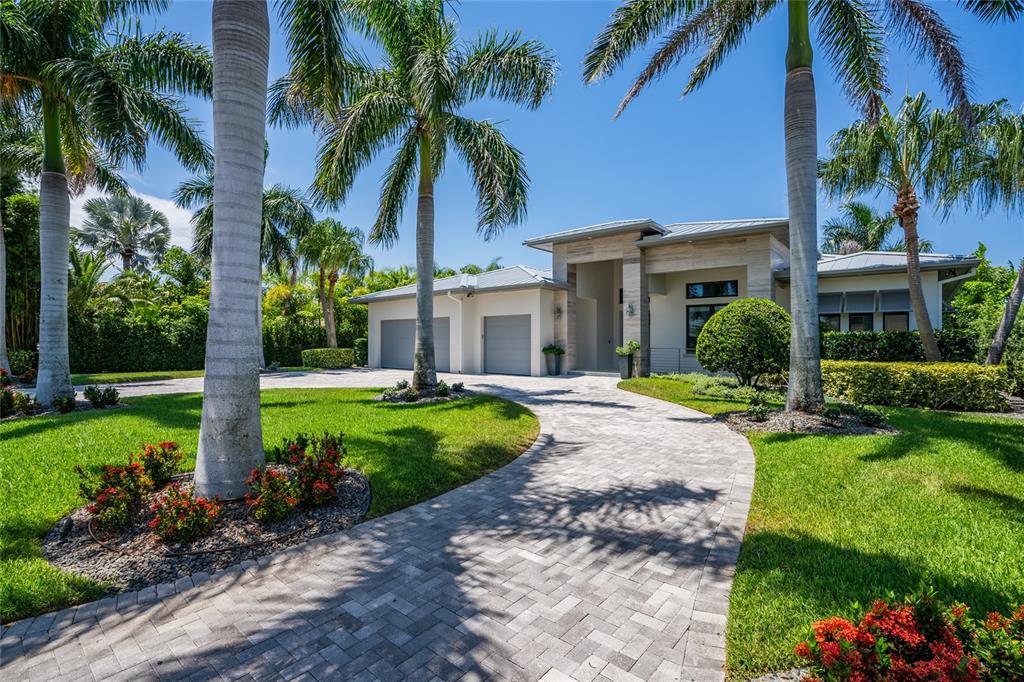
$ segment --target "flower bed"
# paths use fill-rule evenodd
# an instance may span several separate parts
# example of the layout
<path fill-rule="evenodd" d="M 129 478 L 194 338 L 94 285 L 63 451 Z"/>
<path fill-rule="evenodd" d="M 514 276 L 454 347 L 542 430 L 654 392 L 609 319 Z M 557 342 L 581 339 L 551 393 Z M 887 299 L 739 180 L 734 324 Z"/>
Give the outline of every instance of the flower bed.
<path fill-rule="evenodd" d="M 409 382 L 405 380 L 399 380 L 395 386 L 384 389 L 376 399 L 379 401 L 395 403 L 412 403 L 419 404 L 423 403 L 448 401 L 470 396 L 472 393 L 466 390 L 462 382 L 457 382 L 449 385 L 441 379 L 433 389 L 419 391 L 410 386 Z"/>

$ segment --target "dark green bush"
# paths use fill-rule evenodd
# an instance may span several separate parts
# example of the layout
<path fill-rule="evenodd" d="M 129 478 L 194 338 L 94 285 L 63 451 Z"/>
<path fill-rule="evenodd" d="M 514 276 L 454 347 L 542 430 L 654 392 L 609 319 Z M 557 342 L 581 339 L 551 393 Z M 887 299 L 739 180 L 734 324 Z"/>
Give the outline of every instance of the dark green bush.
<path fill-rule="evenodd" d="M 826 394 L 837 399 L 862 404 L 972 411 L 1004 411 L 1009 407 L 1002 393 L 1008 386 L 1006 367 L 966 363 L 897 363 L 842 361 L 822 361 L 823 388 Z"/>
<path fill-rule="evenodd" d="M 364 367 L 368 364 L 368 340 L 365 338 L 357 338 L 354 342 L 355 366 Z"/>
<path fill-rule="evenodd" d="M 265 320 L 263 332 L 264 358 L 269 363 L 277 363 L 281 366 L 297 366 L 302 364 L 302 349 L 323 347 L 326 343 L 326 333 L 318 320 L 312 320 L 297 316 L 290 317 L 279 317 L 272 320 Z"/>
<path fill-rule="evenodd" d="M 762 375 L 780 372 L 788 365 L 790 330 L 790 316 L 781 306 L 767 299 L 750 298 L 735 301 L 713 315 L 703 327 L 697 341 L 696 356 L 703 368 L 711 372 L 726 371 L 734 374 L 741 385 L 753 386 Z"/>
<path fill-rule="evenodd" d="M 1024 397 L 1024 337 L 1017 339 L 1012 339 L 1005 350 L 1003 359 L 1005 363 L 1008 375 L 1009 385 L 1009 392 L 1014 395 L 1020 397 Z"/>
<path fill-rule="evenodd" d="M 8 350 L 8 358 L 12 375 L 20 377 L 30 370 L 36 368 L 37 359 L 37 355 L 35 351 L 25 350 Z"/>
<path fill-rule="evenodd" d="M 841 360 L 896 362 L 924 361 L 924 353 L 920 335 L 918 331 L 830 332 L 821 334 L 821 359 Z M 955 362 L 971 362 L 977 360 L 976 336 L 962 329 L 944 329 L 936 332 L 938 344 L 944 361 Z"/>
<path fill-rule="evenodd" d="M 354 352 L 352 348 L 316 348 L 301 351 L 302 366 L 328 369 L 347 368 L 352 366 L 354 362 Z"/>
<path fill-rule="evenodd" d="M 88 400 L 93 407 L 98 409 L 103 407 L 103 392 L 98 386 L 94 385 L 84 388 L 83 395 L 87 401 Z"/>

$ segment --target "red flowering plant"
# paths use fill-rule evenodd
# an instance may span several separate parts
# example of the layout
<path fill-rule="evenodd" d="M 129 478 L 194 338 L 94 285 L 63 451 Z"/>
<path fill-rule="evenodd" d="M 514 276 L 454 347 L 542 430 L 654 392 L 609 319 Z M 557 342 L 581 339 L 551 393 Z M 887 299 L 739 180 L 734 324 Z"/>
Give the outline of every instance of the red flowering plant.
<path fill-rule="evenodd" d="M 813 624 L 814 638 L 797 645 L 795 652 L 811 670 L 804 682 L 848 681 L 863 682 L 878 680 L 897 682 L 935 681 L 939 682 L 1024 680 L 1024 607 L 1017 607 L 1010 618 L 993 613 L 982 624 L 973 620 L 966 605 L 957 604 L 947 607 L 938 600 L 933 589 L 925 587 L 901 602 L 877 600 L 857 625 L 836 616 Z"/>
<path fill-rule="evenodd" d="M 246 482 L 251 491 L 244 496 L 251 515 L 261 522 L 281 520 L 287 517 L 299 502 L 296 486 L 284 472 L 268 468 L 262 469 L 254 468 Z"/>
<path fill-rule="evenodd" d="M 281 448 L 276 449 L 274 453 L 278 460 L 284 459 L 295 468 L 295 477 L 301 501 L 311 505 L 322 505 L 335 497 L 337 485 L 343 480 L 345 473 L 341 466 L 341 460 L 346 454 L 342 434 L 317 436 L 309 436 L 300 433 L 294 440 L 285 440 Z"/>
<path fill-rule="evenodd" d="M 184 453 L 176 442 L 170 441 L 165 441 L 158 444 L 144 444 L 142 451 L 131 454 L 131 460 L 141 464 L 152 481 L 155 488 L 161 488 L 168 483 L 177 471 L 184 456 Z"/>
<path fill-rule="evenodd" d="M 109 530 L 119 530 L 129 526 L 135 513 L 140 509 L 143 495 L 152 488 L 152 482 L 139 462 L 133 462 L 123 467 L 108 465 L 103 466 L 98 477 L 89 473 L 80 465 L 75 467 L 79 477 L 79 493 L 86 500 L 91 502 L 86 509 L 95 517 L 97 527 Z"/>
<path fill-rule="evenodd" d="M 215 522 L 221 511 L 221 505 L 217 498 L 211 499 L 193 496 L 178 483 L 168 485 L 163 494 L 149 507 L 154 515 L 148 526 L 159 537 L 166 542 L 189 543 L 210 533 L 213 529 Z"/>

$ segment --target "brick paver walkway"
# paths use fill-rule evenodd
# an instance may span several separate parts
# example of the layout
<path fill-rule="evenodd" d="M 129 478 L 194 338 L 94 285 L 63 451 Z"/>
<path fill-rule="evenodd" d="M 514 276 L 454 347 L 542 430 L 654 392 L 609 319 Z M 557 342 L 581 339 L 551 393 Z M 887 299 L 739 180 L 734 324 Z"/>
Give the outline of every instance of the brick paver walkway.
<path fill-rule="evenodd" d="M 727 604 L 753 483 L 753 455 L 745 439 L 695 411 L 617 390 L 613 378 L 466 377 L 466 384 L 512 397 L 534 409 L 542 424 L 542 436 L 529 451 L 496 473 L 422 504 L 213 576 L 201 575 L 26 620 L 5 628 L 0 642 L 0 679 L 288 679 L 427 680 L 431 679 L 656 680 L 722 679 Z M 268 379 L 266 385 L 382 385 L 405 373 L 345 372 Z M 196 389 L 199 381 L 182 381 L 132 387 L 123 393 Z"/>

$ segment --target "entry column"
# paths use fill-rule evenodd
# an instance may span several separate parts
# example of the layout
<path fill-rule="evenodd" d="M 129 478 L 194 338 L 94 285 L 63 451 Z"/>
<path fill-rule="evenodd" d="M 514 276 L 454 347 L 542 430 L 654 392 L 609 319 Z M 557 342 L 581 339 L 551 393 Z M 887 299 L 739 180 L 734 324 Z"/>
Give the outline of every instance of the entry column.
<path fill-rule="evenodd" d="M 644 249 L 635 248 L 632 253 L 623 254 L 622 268 L 623 298 L 622 304 L 623 316 L 623 346 L 631 340 L 637 341 L 641 348 L 639 352 L 634 358 L 634 371 L 639 376 L 649 376 L 650 338 L 650 322 L 649 297 Z"/>

